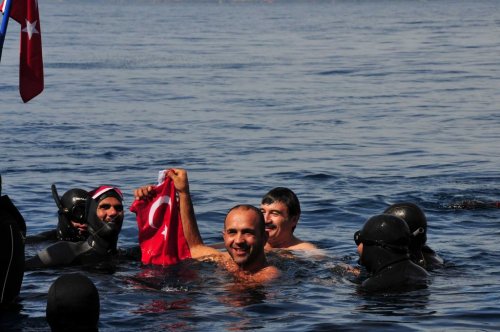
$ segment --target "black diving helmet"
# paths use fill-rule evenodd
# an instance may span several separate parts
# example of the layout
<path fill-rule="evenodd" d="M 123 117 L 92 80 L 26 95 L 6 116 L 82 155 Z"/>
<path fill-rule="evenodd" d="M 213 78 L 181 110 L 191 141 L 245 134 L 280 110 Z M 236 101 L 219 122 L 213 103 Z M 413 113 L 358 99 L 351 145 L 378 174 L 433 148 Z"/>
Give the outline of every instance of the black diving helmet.
<path fill-rule="evenodd" d="M 52 188 L 52 194 L 58 208 L 60 214 L 63 214 L 71 221 L 77 222 L 82 224 L 86 223 L 85 215 L 86 201 L 89 196 L 88 192 L 82 189 L 76 188 L 71 189 L 67 191 L 60 198 L 57 192 L 55 185 L 53 183 Z"/>

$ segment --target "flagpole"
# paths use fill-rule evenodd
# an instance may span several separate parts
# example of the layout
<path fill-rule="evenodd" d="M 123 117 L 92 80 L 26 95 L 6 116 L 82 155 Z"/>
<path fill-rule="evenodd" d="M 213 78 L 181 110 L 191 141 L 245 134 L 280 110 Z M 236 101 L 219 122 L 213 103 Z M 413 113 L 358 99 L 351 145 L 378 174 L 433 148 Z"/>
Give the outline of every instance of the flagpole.
<path fill-rule="evenodd" d="M 2 51 L 6 33 L 7 31 L 8 22 L 10 17 L 11 1 L 12 0 L 6 0 L 3 15 L 2 22 L 0 28 L 0 62 L 1 60 Z"/>

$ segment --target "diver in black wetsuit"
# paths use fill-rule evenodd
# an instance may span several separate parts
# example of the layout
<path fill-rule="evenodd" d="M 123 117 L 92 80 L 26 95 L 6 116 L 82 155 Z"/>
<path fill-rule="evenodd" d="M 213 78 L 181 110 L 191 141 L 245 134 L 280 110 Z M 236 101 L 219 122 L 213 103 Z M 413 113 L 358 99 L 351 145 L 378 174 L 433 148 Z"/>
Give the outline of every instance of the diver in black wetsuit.
<path fill-rule="evenodd" d="M 1 175 L 0 177 L 0 309 L 7 307 L 15 302 L 19 294 L 24 274 L 25 255 L 24 254 L 24 242 L 26 231 L 25 220 L 7 195 L 1 195 Z"/>
<path fill-rule="evenodd" d="M 366 222 L 361 230 L 355 233 L 354 240 L 358 247 L 358 252 L 360 255 L 360 264 L 366 267 L 367 271 L 370 275 L 368 279 L 364 280 L 361 285 L 362 290 L 368 292 L 384 292 L 403 291 L 422 288 L 426 287 L 428 274 L 426 270 L 412 262 L 409 257 L 408 251 L 410 231 L 406 223 L 394 216 L 386 214 L 382 214 L 370 218 Z"/>
<path fill-rule="evenodd" d="M 58 224 L 56 229 L 40 233 L 40 234 L 29 236 L 26 239 L 26 244 L 44 241 L 49 241 L 54 242 L 58 240 L 76 242 L 86 240 L 88 236 L 87 226 L 85 218 L 85 211 L 86 201 L 89 195 L 84 189 L 74 188 L 67 191 L 60 198 L 54 183 L 52 186 L 52 194 L 58 208 Z"/>
<path fill-rule="evenodd" d="M 123 201 L 123 195 L 119 189 L 111 186 L 102 186 L 89 193 L 90 197 L 86 201 L 86 221 L 88 226 L 89 236 L 86 240 L 77 242 L 64 241 L 60 241 L 37 253 L 37 255 L 31 258 L 26 261 L 26 270 L 37 268 L 65 265 L 82 265 L 93 264 L 109 260 L 115 256 L 117 252 L 117 242 L 124 218 Z"/>
<path fill-rule="evenodd" d="M 427 270 L 432 270 L 443 266 L 444 263 L 442 258 L 426 244 L 427 238 L 427 221 L 424 213 L 416 204 L 405 202 L 401 203 L 397 203 L 390 206 L 383 213 L 393 215 L 405 221 L 409 227 L 411 235 L 409 248 L 411 260 Z"/>

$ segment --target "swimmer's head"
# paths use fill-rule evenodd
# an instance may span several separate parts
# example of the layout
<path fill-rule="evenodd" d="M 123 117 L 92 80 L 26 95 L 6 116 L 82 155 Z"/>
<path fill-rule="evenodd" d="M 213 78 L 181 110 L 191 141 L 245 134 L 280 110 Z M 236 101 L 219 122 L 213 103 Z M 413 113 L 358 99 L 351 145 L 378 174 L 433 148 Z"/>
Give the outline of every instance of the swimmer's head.
<path fill-rule="evenodd" d="M 270 239 L 274 241 L 280 237 L 288 237 L 292 235 L 300 218 L 301 210 L 300 203 L 295 193 L 290 189 L 283 187 L 277 187 L 272 189 L 264 195 L 261 201 L 261 209 L 265 215 L 266 227 L 268 231 L 271 231 L 269 235 Z M 278 214 L 274 213 L 271 214 L 270 211 L 280 212 Z"/>
<path fill-rule="evenodd" d="M 244 269 L 252 270 L 257 267 L 261 267 L 267 261 L 264 252 L 264 247 L 268 238 L 265 228 L 264 217 L 259 209 L 251 205 L 242 204 L 244 205 L 238 205 L 230 209 L 225 218 L 223 236 L 226 249 L 228 253 L 236 264 Z"/>
<path fill-rule="evenodd" d="M 388 214 L 381 214 L 369 218 L 365 223 L 362 229 L 354 234 L 354 240 L 358 246 L 362 243 L 362 252 L 360 258 L 360 263 L 368 268 L 368 271 L 377 272 L 380 268 L 403 258 L 409 258 L 408 249 L 410 238 L 410 232 L 406 223 L 399 218 Z"/>
<path fill-rule="evenodd" d="M 408 226 L 399 218 L 391 215 L 383 214 L 381 215 L 377 215 L 368 219 L 361 230 L 355 233 L 354 240 L 358 246 L 362 242 L 364 247 L 371 246 L 379 246 L 390 250 L 406 252 L 409 244 L 410 232 Z"/>
<path fill-rule="evenodd" d="M 91 197 L 97 202 L 97 207 L 96 211 L 97 215 L 102 221 L 106 222 L 115 221 L 119 223 L 123 220 L 124 213 L 123 202 L 123 196 L 121 190 L 115 187 L 109 186 L 101 186 L 90 192 Z"/>
<path fill-rule="evenodd" d="M 48 297 L 46 309 L 46 318 L 53 332 L 54 331 L 97 331 L 99 318 L 100 307 L 98 290 L 89 278 L 79 273 L 61 275 L 50 287 L 48 293 Z"/>
<path fill-rule="evenodd" d="M 119 188 L 109 186 L 100 186 L 89 193 L 91 197 L 87 200 L 86 213 L 86 218 L 88 225 L 88 229 L 90 234 L 89 241 L 94 248 L 98 247 L 105 251 L 116 250 L 116 246 L 119 234 L 121 230 L 124 218 L 123 195 Z"/>
<path fill-rule="evenodd" d="M 415 247 L 419 247 L 423 246 L 426 242 L 427 238 L 427 222 L 426 217 L 424 213 L 416 204 L 405 202 L 401 203 L 397 203 L 390 206 L 384 211 L 385 214 L 389 214 L 398 217 L 406 222 L 412 234 L 410 241 L 410 246 Z"/>

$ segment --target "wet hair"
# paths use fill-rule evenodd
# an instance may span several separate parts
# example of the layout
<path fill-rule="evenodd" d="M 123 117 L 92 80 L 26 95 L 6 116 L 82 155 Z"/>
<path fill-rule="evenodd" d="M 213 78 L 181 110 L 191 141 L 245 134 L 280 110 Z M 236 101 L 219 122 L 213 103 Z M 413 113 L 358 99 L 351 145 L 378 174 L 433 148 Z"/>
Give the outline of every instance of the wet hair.
<path fill-rule="evenodd" d="M 49 288 L 46 312 L 46 318 L 53 332 L 54 331 L 97 331 L 99 318 L 100 307 L 98 290 L 90 279 L 82 274 L 78 273 L 73 273 L 59 276 Z"/>
<path fill-rule="evenodd" d="M 258 228 L 261 234 L 265 234 L 265 221 L 264 216 L 261 211 L 261 210 L 256 207 L 252 205 L 246 204 L 240 204 L 231 208 L 227 213 L 224 222 L 224 228 L 227 218 L 227 216 L 234 210 L 240 209 L 246 211 L 252 210 L 253 211 L 257 214 L 258 218 Z"/>
<path fill-rule="evenodd" d="M 285 204 L 288 209 L 288 213 L 290 217 L 299 217 L 301 213 L 300 203 L 295 193 L 291 190 L 287 188 L 283 187 L 276 187 L 271 190 L 266 194 L 262 197 L 261 204 L 268 205 L 277 202 L 281 202 Z"/>

